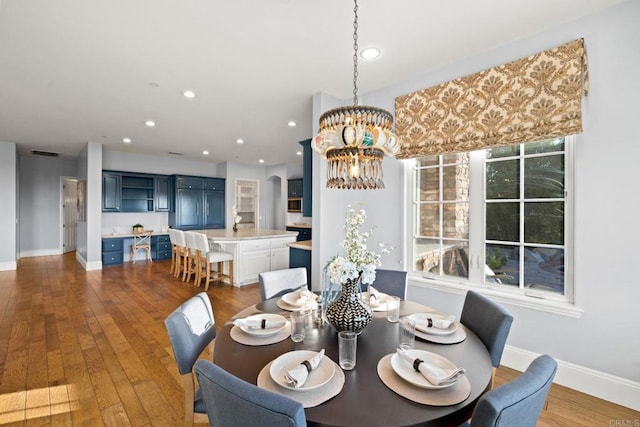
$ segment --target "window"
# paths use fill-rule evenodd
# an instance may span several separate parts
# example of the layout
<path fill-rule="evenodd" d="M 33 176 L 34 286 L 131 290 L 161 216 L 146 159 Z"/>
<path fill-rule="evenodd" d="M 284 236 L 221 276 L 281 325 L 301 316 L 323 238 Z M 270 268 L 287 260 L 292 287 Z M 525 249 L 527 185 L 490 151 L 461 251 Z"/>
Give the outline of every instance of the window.
<path fill-rule="evenodd" d="M 569 187 L 573 184 L 570 157 L 572 138 L 557 138 L 547 140 L 471 152 L 440 155 L 415 159 L 413 210 L 414 234 L 412 256 L 413 269 L 426 277 L 470 285 L 480 285 L 504 291 L 567 301 L 571 301 L 573 296 L 570 271 L 571 249 L 571 208 Z"/>

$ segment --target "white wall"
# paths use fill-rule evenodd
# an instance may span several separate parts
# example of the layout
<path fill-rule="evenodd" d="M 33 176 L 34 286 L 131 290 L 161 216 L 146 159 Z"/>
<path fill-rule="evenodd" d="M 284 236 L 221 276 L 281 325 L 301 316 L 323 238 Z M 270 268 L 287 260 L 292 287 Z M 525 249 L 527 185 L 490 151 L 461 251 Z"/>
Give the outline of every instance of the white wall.
<path fill-rule="evenodd" d="M 0 142 L 0 184 L 0 200 L 2 200 L 2 209 L 0 209 L 0 234 L 2 237 L 0 245 L 0 271 L 9 270 L 16 270 L 17 266 L 16 257 L 16 233 L 17 227 L 16 223 L 17 213 L 17 163 L 16 144 L 8 142 Z"/>
<path fill-rule="evenodd" d="M 507 344 L 536 354 L 547 353 L 564 362 L 622 384 L 634 393 L 636 409 L 640 390 L 640 343 L 639 335 L 640 311 L 637 307 L 640 295 L 636 270 L 638 233 L 635 224 L 640 207 L 635 184 L 640 178 L 637 162 L 640 157 L 640 131 L 636 123 L 640 85 L 637 73 L 640 68 L 640 27 L 637 23 L 640 12 L 640 2 L 629 1 L 599 14 L 549 30 L 534 36 L 424 74 L 411 80 L 362 97 L 363 103 L 393 109 L 395 97 L 538 52 L 584 36 L 589 57 L 590 93 L 583 108 L 584 133 L 578 137 L 576 154 L 575 261 L 576 305 L 585 311 L 578 319 L 505 304 L 515 318 Z M 324 163 L 314 157 L 314 253 L 321 254 L 319 262 L 324 263 L 336 250 L 342 235 L 340 219 L 349 203 L 364 201 L 370 216 L 368 224 L 389 227 L 391 236 L 396 232 L 410 240 L 410 233 L 403 231 L 401 220 L 408 205 L 404 202 L 401 182 L 396 179 L 403 162 L 384 162 L 386 190 L 362 194 L 352 191 L 326 190 L 315 180 L 324 178 Z M 412 284 L 409 290 L 410 298 L 459 316 L 464 295 L 438 291 Z M 597 394 L 587 385 L 582 391 Z M 318 118 L 314 101 L 314 121 Z"/>
<path fill-rule="evenodd" d="M 33 156 L 18 156 L 20 173 L 18 218 L 20 222 L 18 231 L 20 248 L 20 257 L 49 255 L 62 253 L 60 227 L 61 200 L 60 181 L 60 176 L 76 176 L 76 161 L 72 159 L 56 158 Z"/>
<path fill-rule="evenodd" d="M 88 142 L 79 155 L 77 161 L 77 174 L 78 182 L 86 180 L 86 221 L 77 221 L 77 239 L 76 258 L 86 270 L 102 269 L 101 255 L 102 203 L 102 144 L 93 142 Z"/>

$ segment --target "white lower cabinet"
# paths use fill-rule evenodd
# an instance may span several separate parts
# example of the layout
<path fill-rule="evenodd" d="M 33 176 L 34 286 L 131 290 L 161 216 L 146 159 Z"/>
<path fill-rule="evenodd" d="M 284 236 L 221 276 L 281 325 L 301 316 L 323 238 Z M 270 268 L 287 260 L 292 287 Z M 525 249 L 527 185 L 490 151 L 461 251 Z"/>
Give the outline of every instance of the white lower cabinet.
<path fill-rule="evenodd" d="M 236 285 L 240 286 L 257 282 L 259 273 L 276 270 L 289 268 L 289 248 L 286 244 L 295 241 L 295 237 L 280 238 L 247 240 L 239 241 L 235 247 L 234 256 L 234 272 Z"/>

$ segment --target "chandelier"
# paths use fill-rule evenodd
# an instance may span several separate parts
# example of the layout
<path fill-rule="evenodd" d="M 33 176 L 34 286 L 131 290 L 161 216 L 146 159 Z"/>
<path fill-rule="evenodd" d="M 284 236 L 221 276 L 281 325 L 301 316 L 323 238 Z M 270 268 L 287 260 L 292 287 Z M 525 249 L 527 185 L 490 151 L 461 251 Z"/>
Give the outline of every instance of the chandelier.
<path fill-rule="evenodd" d="M 392 131 L 393 115 L 381 108 L 358 105 L 358 89 L 357 85 L 358 69 L 358 9 L 357 0 L 354 0 L 353 67 L 353 105 L 335 108 L 323 113 L 319 120 L 319 131 L 312 141 L 312 147 L 327 160 L 327 188 L 354 189 L 373 189 L 384 188 L 382 162 L 385 155 L 394 156 L 400 151 L 397 139 Z"/>

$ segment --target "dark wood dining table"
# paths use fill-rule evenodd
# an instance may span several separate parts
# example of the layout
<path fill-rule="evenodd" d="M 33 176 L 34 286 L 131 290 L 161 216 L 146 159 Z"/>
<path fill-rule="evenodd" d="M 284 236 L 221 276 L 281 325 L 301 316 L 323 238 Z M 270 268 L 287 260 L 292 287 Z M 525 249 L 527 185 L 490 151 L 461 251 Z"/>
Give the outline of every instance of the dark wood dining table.
<path fill-rule="evenodd" d="M 461 403 L 449 406 L 433 406 L 416 403 L 397 394 L 386 386 L 378 376 L 376 368 L 381 358 L 396 351 L 398 340 L 398 324 L 388 322 L 384 312 L 374 312 L 373 320 L 358 337 L 356 367 L 350 371 L 345 371 L 345 385 L 338 395 L 318 406 L 305 409 L 308 426 L 364 426 L 368 427 L 415 426 L 456 426 L 469 419 L 478 399 L 490 386 L 492 368 L 489 353 L 479 338 L 469 329 L 462 325 L 466 333 L 466 339 L 461 343 L 444 345 L 426 342 L 417 338 L 415 348 L 432 352 L 447 358 L 459 367 L 464 367 L 471 386 L 470 396 Z M 259 373 L 268 364 L 282 354 L 294 350 L 320 350 L 324 348 L 326 356 L 338 363 L 337 331 L 328 324 L 308 328 L 303 342 L 295 343 L 289 338 L 277 343 L 263 346 L 249 346 L 238 343 L 230 337 L 232 323 L 228 323 L 219 329 L 215 342 L 214 353 L 214 362 L 234 375 L 256 385 Z M 258 313 L 278 313 L 288 317 L 288 312 L 278 307 L 277 301 L 273 298 L 239 312 L 234 319 Z M 431 308 L 414 302 L 401 301 L 400 316 L 423 312 L 433 312 Z"/>

